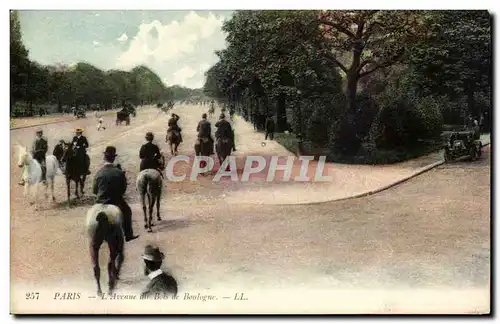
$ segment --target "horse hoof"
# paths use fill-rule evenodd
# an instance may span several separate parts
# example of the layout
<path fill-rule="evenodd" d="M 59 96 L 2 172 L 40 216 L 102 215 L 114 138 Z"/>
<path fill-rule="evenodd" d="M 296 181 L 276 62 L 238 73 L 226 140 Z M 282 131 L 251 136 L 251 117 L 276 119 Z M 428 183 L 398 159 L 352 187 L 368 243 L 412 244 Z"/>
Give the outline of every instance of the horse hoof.
<path fill-rule="evenodd" d="M 147 229 L 148 227 L 147 223 L 146 225 L 145 223 L 144 228 Z"/>
<path fill-rule="evenodd" d="M 157 221 L 162 221 L 161 217 L 157 217 Z"/>
<path fill-rule="evenodd" d="M 153 231 L 152 228 L 148 228 L 147 232 L 150 233 L 154 232 Z"/>

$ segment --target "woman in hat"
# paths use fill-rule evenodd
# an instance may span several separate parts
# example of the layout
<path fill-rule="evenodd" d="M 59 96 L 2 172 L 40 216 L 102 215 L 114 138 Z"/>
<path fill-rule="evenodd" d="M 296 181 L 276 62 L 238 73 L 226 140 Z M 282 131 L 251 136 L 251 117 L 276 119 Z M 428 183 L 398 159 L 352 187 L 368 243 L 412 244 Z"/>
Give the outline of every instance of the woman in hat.
<path fill-rule="evenodd" d="M 90 166 L 90 159 L 86 153 L 86 149 L 90 146 L 89 145 L 87 138 L 83 135 L 83 129 L 81 128 L 76 128 L 75 131 L 75 136 L 74 136 L 72 141 L 73 145 L 73 149 L 75 150 L 77 155 L 84 157 L 85 161 L 85 165 L 87 174 L 90 174 L 89 168 Z"/>
<path fill-rule="evenodd" d="M 161 266 L 164 258 L 164 254 L 160 251 L 158 247 L 155 248 L 150 245 L 145 246 L 145 251 L 142 255 L 145 265 L 145 269 L 144 273 L 150 278 L 150 281 L 143 292 L 143 295 L 155 294 L 156 293 L 170 294 L 177 295 L 178 290 L 178 286 L 176 281 L 171 275 L 166 273 L 161 270 Z"/>

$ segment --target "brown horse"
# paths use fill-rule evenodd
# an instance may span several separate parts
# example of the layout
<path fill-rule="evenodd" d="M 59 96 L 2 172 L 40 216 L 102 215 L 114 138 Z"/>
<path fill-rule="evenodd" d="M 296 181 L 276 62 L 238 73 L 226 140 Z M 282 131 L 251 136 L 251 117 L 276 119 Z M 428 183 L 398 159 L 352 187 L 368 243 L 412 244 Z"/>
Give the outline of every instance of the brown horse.
<path fill-rule="evenodd" d="M 178 131 L 172 130 L 170 131 L 168 131 L 166 137 L 166 142 L 169 143 L 170 148 L 172 156 L 173 155 L 177 155 L 178 153 L 178 147 L 180 144 L 180 135 Z"/>
<path fill-rule="evenodd" d="M 205 156 L 207 157 L 213 154 L 213 144 L 210 138 L 205 137 L 203 138 L 198 138 L 195 142 L 194 148 L 196 156 Z M 200 167 L 203 167 L 202 168 L 206 166 L 206 161 L 200 161 Z"/>
<path fill-rule="evenodd" d="M 80 186 L 80 192 L 83 197 L 84 193 L 84 187 L 86 179 L 87 173 L 85 162 L 86 156 L 82 154 L 77 154 L 77 152 L 73 150 L 73 143 L 65 143 L 61 160 L 65 165 L 65 174 L 67 189 L 67 193 L 68 207 L 70 203 L 70 187 L 71 181 L 75 181 L 75 197 L 80 198 L 78 190 Z"/>
<path fill-rule="evenodd" d="M 216 141 L 216 145 L 215 146 L 220 165 L 224 162 L 227 157 L 231 155 L 232 149 L 232 139 L 228 138 L 223 138 L 219 137 Z"/>
<path fill-rule="evenodd" d="M 108 265 L 108 274 L 109 278 L 108 285 L 109 289 L 108 293 L 111 294 L 115 288 L 124 259 L 124 236 L 122 228 L 122 214 L 119 208 L 113 205 L 96 204 L 87 212 L 86 225 L 90 248 L 90 251 L 94 274 L 97 284 L 97 292 L 98 296 L 102 296 L 102 292 L 100 282 L 99 249 L 104 241 L 107 241 L 110 253 L 110 259 Z"/>

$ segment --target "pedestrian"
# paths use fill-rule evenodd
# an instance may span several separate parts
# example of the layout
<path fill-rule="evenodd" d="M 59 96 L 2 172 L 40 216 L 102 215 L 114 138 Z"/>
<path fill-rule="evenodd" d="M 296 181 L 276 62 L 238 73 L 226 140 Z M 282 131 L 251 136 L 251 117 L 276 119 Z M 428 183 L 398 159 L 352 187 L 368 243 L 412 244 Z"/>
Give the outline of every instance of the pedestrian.
<path fill-rule="evenodd" d="M 271 115 L 269 115 L 266 120 L 265 129 L 265 140 L 269 139 L 272 140 L 274 139 L 275 125 L 274 120 Z"/>
<path fill-rule="evenodd" d="M 162 263 L 164 259 L 164 255 L 158 247 L 154 247 L 150 245 L 146 245 L 145 251 L 141 256 L 145 263 L 144 274 L 149 277 L 150 281 L 143 292 L 143 296 L 147 297 L 153 295 L 160 293 L 160 294 L 177 296 L 178 291 L 178 286 L 176 281 L 171 274 L 166 273 L 161 269 Z"/>

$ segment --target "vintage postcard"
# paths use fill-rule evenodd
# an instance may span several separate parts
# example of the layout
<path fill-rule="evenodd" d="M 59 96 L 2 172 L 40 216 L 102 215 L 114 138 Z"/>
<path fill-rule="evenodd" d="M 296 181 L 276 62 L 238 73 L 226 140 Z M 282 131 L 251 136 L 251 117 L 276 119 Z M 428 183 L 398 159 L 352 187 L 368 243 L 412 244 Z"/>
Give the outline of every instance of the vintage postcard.
<path fill-rule="evenodd" d="M 148 10 L 10 10 L 10 313 L 18 314 L 490 314 L 491 227 L 492 35 L 492 15 L 486 10 L 467 11 L 451 10 L 239 10 Z"/>

